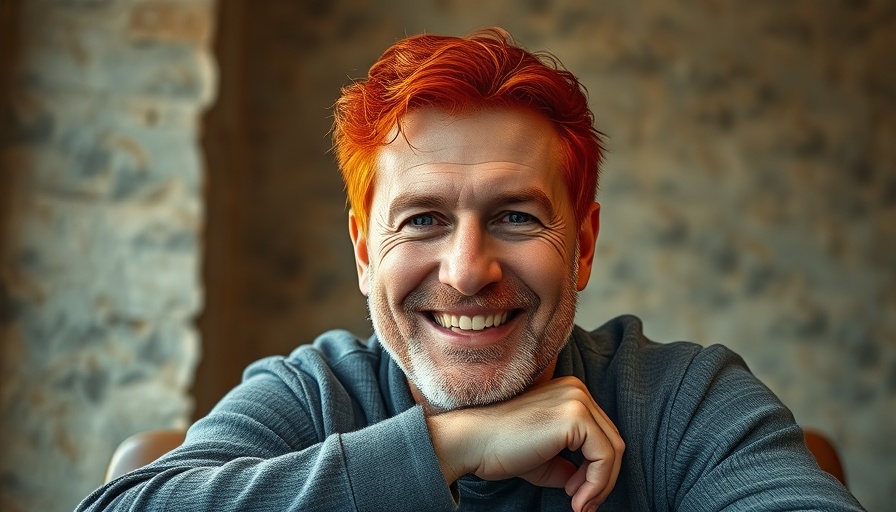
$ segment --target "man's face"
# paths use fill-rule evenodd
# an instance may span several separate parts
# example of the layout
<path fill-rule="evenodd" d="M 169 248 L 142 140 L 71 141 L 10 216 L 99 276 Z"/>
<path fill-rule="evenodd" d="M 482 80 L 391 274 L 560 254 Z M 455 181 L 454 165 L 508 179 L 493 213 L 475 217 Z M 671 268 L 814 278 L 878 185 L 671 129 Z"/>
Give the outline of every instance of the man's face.
<path fill-rule="evenodd" d="M 455 116 L 438 109 L 420 109 L 403 118 L 402 133 L 380 152 L 367 236 L 360 236 L 354 216 L 349 217 L 361 289 L 368 297 L 371 320 L 383 345 L 407 375 L 416 399 L 440 410 L 489 404 L 515 396 L 533 384 L 551 378 L 558 353 L 569 336 L 573 323 L 577 293 L 588 281 L 598 227 L 598 206 L 595 202 L 581 226 L 576 224 L 569 195 L 559 169 L 558 139 L 549 122 L 534 112 L 511 109 L 485 110 Z"/>

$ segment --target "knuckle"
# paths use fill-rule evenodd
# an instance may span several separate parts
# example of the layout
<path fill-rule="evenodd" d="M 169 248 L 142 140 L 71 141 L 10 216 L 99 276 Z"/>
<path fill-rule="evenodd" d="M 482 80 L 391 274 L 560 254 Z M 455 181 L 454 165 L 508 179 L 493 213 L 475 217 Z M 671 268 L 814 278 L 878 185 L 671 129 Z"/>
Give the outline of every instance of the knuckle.
<path fill-rule="evenodd" d="M 621 454 L 625 452 L 626 448 L 626 445 L 624 441 L 620 438 L 619 438 L 614 442 L 614 447 L 617 453 Z"/>
<path fill-rule="evenodd" d="M 578 400 L 568 400 L 563 403 L 562 410 L 563 416 L 569 418 L 580 418 L 586 415 L 590 417 L 590 412 L 585 404 Z"/>
<path fill-rule="evenodd" d="M 556 379 L 559 384 L 572 390 L 584 390 L 585 387 L 581 380 L 576 377 L 572 376 L 564 376 Z"/>
<path fill-rule="evenodd" d="M 586 479 L 590 482 L 600 483 L 609 478 L 609 476 L 605 473 L 613 466 L 607 459 L 591 462 L 586 470 Z"/>
<path fill-rule="evenodd" d="M 571 401 L 576 401 L 582 403 L 587 403 L 592 401 L 590 394 L 584 389 L 578 386 L 572 386 L 564 388 L 563 399 Z"/>

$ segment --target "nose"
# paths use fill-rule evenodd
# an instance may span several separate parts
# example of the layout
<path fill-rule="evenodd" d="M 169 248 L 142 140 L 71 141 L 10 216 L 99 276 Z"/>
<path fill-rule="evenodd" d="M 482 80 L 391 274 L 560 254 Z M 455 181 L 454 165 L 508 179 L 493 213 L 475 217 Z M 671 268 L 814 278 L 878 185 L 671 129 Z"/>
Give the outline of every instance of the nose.
<path fill-rule="evenodd" d="M 489 284 L 497 282 L 502 278 L 502 269 L 493 244 L 489 239 L 487 230 L 474 221 L 460 222 L 455 230 L 447 240 L 439 271 L 439 279 L 441 283 L 451 286 L 463 294 L 469 296 L 475 295 L 483 288 Z"/>

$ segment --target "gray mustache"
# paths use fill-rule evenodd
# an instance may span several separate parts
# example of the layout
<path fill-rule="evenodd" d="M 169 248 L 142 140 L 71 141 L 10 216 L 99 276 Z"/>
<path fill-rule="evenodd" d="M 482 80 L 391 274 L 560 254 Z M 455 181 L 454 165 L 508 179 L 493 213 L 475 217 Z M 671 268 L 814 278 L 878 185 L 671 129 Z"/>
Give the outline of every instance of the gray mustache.
<path fill-rule="evenodd" d="M 414 312 L 422 310 L 445 309 L 461 307 L 475 307 L 506 310 L 515 309 L 536 309 L 540 303 L 538 296 L 529 288 L 521 283 L 502 282 L 500 283 L 491 283 L 475 295 L 469 296 L 462 294 L 453 288 L 440 283 L 422 287 L 415 290 L 406 297 L 403 303 L 404 309 L 408 312 Z"/>

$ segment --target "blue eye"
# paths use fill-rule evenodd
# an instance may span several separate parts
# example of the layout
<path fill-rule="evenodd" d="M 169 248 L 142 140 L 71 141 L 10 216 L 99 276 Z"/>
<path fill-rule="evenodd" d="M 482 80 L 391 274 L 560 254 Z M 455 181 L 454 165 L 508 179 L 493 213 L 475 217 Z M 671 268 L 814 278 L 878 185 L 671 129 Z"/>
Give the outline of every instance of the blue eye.
<path fill-rule="evenodd" d="M 509 212 L 505 217 L 505 221 L 509 223 L 516 224 L 523 224 L 528 223 L 533 221 L 533 216 L 525 213 L 517 212 Z"/>
<path fill-rule="evenodd" d="M 430 226 L 435 224 L 434 218 L 431 215 L 425 214 L 423 215 L 419 215 L 411 218 L 409 223 L 413 226 Z"/>

